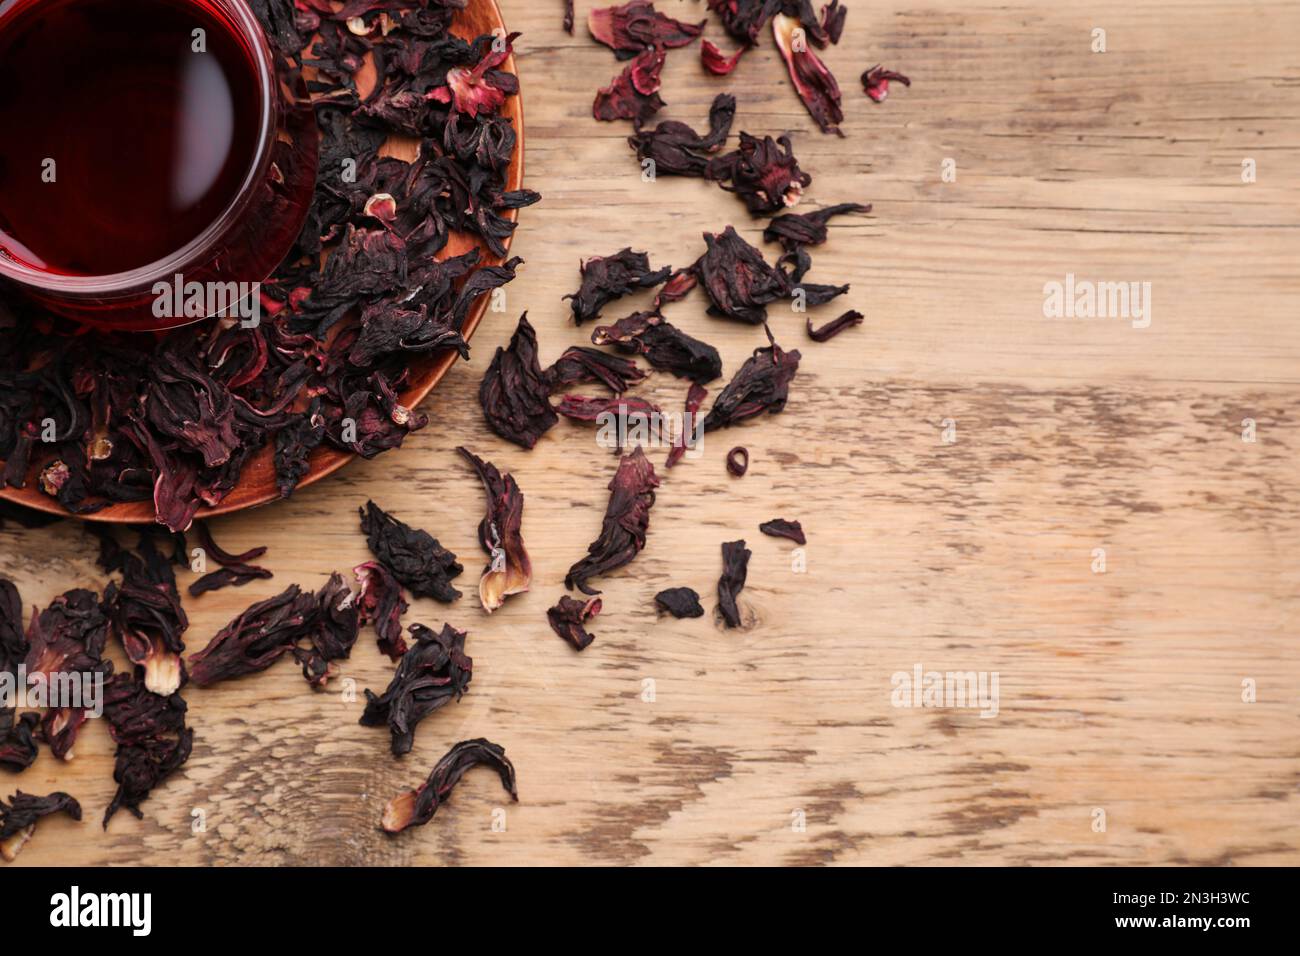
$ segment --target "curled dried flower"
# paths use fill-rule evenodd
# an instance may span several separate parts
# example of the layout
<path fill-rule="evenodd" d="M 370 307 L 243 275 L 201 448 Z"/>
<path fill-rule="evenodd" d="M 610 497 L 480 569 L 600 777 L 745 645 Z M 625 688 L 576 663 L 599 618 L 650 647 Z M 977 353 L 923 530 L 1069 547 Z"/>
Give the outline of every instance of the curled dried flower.
<path fill-rule="evenodd" d="M 589 14 L 588 27 L 594 38 L 614 51 L 620 59 L 630 58 L 649 46 L 676 48 L 687 45 L 698 37 L 707 21 L 694 25 L 681 22 L 658 12 L 650 0 L 630 0 L 619 6 L 595 8 Z"/>
<path fill-rule="evenodd" d="M 538 361 L 536 334 L 524 313 L 507 349 L 498 349 L 480 385 L 479 398 L 486 422 L 497 435 L 526 449 L 531 449 L 542 435 L 558 422 L 558 418 L 549 401 L 550 388 Z"/>
<path fill-rule="evenodd" d="M 865 93 L 876 103 L 883 102 L 889 95 L 890 81 L 896 81 L 906 86 L 910 86 L 910 78 L 900 73 L 885 69 L 881 65 L 876 65 L 865 71 L 862 78 Z"/>
<path fill-rule="evenodd" d="M 666 467 L 674 467 L 685 454 L 689 447 L 693 447 L 702 432 L 702 422 L 698 414 L 701 406 L 708 393 L 702 385 L 693 382 L 687 393 L 681 432 L 676 436 L 666 462 Z"/>
<path fill-rule="evenodd" d="M 725 142 L 734 119 L 736 104 L 735 97 L 724 93 L 715 97 L 709 113 L 709 133 L 702 136 L 689 126 L 677 121 L 663 121 L 653 130 L 639 130 L 627 139 L 641 162 L 652 161 L 655 175 L 704 176 L 710 158 Z"/>
<path fill-rule="evenodd" d="M 547 612 L 548 621 L 553 630 L 576 650 L 581 651 L 592 643 L 594 636 L 585 630 L 585 624 L 600 613 L 602 606 L 601 598 L 593 597 L 583 600 L 577 600 L 565 595 Z"/>
<path fill-rule="evenodd" d="M 165 696 L 154 693 L 130 675 L 118 673 L 105 689 L 104 713 L 110 723 L 110 732 L 117 746 L 114 773 L 118 788 L 104 815 L 103 824 L 105 830 L 117 810 L 124 807 L 138 819 L 142 818 L 140 805 L 152 791 L 186 762 L 192 752 L 193 730 L 185 726 L 187 705 L 178 692 Z"/>
<path fill-rule="evenodd" d="M 364 508 L 360 509 L 362 530 L 367 536 L 369 548 L 378 560 L 413 594 L 419 597 L 430 597 L 448 604 L 461 595 L 449 582 L 463 571 L 454 554 L 440 545 L 437 539 L 422 530 L 413 528 L 382 510 L 369 500 Z"/>
<path fill-rule="evenodd" d="M 719 182 L 724 190 L 737 194 L 745 203 L 751 215 L 771 215 L 800 202 L 804 189 L 812 182 L 812 177 L 800 168 L 789 137 L 784 135 L 775 141 L 770 135 L 760 139 L 742 131 L 738 150 L 709 161 L 705 171 L 706 178 Z"/>
<path fill-rule="evenodd" d="M 198 686 L 207 687 L 220 681 L 265 670 L 291 649 L 314 625 L 318 611 L 318 603 L 314 595 L 302 592 L 298 585 L 291 585 L 284 592 L 272 598 L 253 604 L 218 632 L 204 649 L 189 657 L 190 675 Z"/>
<path fill-rule="evenodd" d="M 611 345 L 625 353 L 644 355 L 652 367 L 703 385 L 721 375 L 722 365 L 720 355 L 715 347 L 690 336 L 671 324 L 658 312 L 639 312 L 622 319 L 610 326 L 599 326 L 594 330 L 591 341 L 597 345 Z"/>
<path fill-rule="evenodd" d="M 667 54 L 662 48 L 647 47 L 606 87 L 598 91 L 593 106 L 593 117 L 601 121 L 631 120 L 637 129 L 666 105 L 659 95 L 661 84 L 661 73 Z"/>
<path fill-rule="evenodd" d="M 466 634 L 445 623 L 440 633 L 419 624 L 412 624 L 409 630 L 415 642 L 401 658 L 391 681 L 382 696 L 366 690 L 367 704 L 359 722 L 365 726 L 388 726 L 391 734 L 391 751 L 396 756 L 402 756 L 412 749 L 416 727 L 425 717 L 463 695 L 472 678 L 472 659 L 464 654 Z"/>
<path fill-rule="evenodd" d="M 767 316 L 766 305 L 790 295 L 789 281 L 784 273 L 768 264 L 761 253 L 739 236 L 734 227 L 728 226 L 722 235 L 704 234 L 707 250 L 696 265 L 696 272 L 710 301 L 709 313 L 755 325 L 764 323 Z"/>
<path fill-rule="evenodd" d="M 458 451 L 474 469 L 483 485 L 487 501 L 486 515 L 479 524 L 479 538 L 481 546 L 490 559 L 480 577 L 479 592 L 482 605 L 488 614 L 500 607 L 508 596 L 529 591 L 532 575 L 531 562 L 523 541 L 521 531 L 524 497 L 512 475 L 501 473 L 494 465 L 479 458 L 461 446 Z"/>
<path fill-rule="evenodd" d="M 566 576 L 566 587 L 591 595 L 600 593 L 588 585 L 590 579 L 621 567 L 631 562 L 645 545 L 650 510 L 655 500 L 655 489 L 659 483 L 652 465 L 638 446 L 634 451 L 621 459 L 619 467 L 609 486 L 611 495 L 603 521 L 601 534 L 588 548 L 588 555 L 573 565 Z"/>
<path fill-rule="evenodd" d="M 373 561 L 357 566 L 354 570 L 360 586 L 358 601 L 361 624 L 374 624 L 380 650 L 396 662 L 406 652 L 406 644 L 402 636 L 401 617 L 409 608 L 400 583 L 381 562 Z"/>
<path fill-rule="evenodd" d="M 552 392 L 566 389 L 578 384 L 601 383 L 617 394 L 623 393 L 631 386 L 642 382 L 646 377 L 645 371 L 631 361 L 588 347 L 572 346 L 543 374 Z"/>
<path fill-rule="evenodd" d="M 19 715 L 14 707 L 0 708 L 0 766 L 15 771 L 20 771 L 30 767 L 37 757 L 38 749 L 34 734 L 41 718 L 35 711 L 29 711 Z"/>
<path fill-rule="evenodd" d="M 38 821 L 42 818 L 57 813 L 65 813 L 76 821 L 80 821 L 82 812 L 78 801 L 65 792 L 56 792 L 41 798 L 18 790 L 6 805 L 4 801 L 0 801 L 0 857 L 9 862 L 15 860 L 23 847 L 33 835 Z"/>
<path fill-rule="evenodd" d="M 814 120 L 825 134 L 831 132 L 843 135 L 838 125 L 843 119 L 840 88 L 834 76 L 807 43 L 796 43 L 796 32 L 801 26 L 797 18 L 778 13 L 772 20 L 772 28 L 777 47 L 783 58 L 796 91 Z"/>
<path fill-rule="evenodd" d="M 83 681 L 97 675 L 110 676 L 114 670 L 112 662 L 103 658 L 110 624 L 97 595 L 85 589 L 74 589 L 54 599 L 45 610 L 33 615 L 27 636 L 29 648 L 25 663 L 28 680 L 38 677 L 47 683 L 58 675 L 79 674 Z M 49 707 L 41 722 L 42 736 L 55 756 L 61 759 L 71 759 L 73 747 L 81 727 L 87 719 L 87 708 L 79 706 Z"/>
<path fill-rule="evenodd" d="M 426 781 L 415 790 L 392 799 L 386 806 L 381 819 L 381 828 L 387 833 L 396 834 L 412 826 L 424 825 L 432 819 L 441 805 L 446 802 L 454 788 L 469 770 L 481 764 L 496 770 L 504 787 L 514 801 L 518 800 L 515 769 L 505 754 L 504 748 L 483 738 L 459 742 L 437 762 Z"/>
<path fill-rule="evenodd" d="M 157 551 L 150 537 L 142 536 L 137 554 L 123 550 L 118 559 L 123 571 L 122 584 L 110 583 L 104 594 L 104 606 L 110 620 L 112 632 L 117 636 L 132 663 L 144 668 L 144 685 L 152 692 L 166 696 L 176 691 L 182 682 L 181 654 L 186 650 L 182 637 L 188 626 L 188 618 L 183 610 L 171 562 Z"/>
<path fill-rule="evenodd" d="M 652 271 L 647 253 L 626 248 L 609 256 L 593 256 L 580 264 L 581 282 L 579 290 L 563 298 L 571 301 L 571 309 L 575 324 L 580 325 L 585 321 L 598 318 L 604 306 L 617 299 L 640 290 L 660 285 L 672 275 L 671 266 Z"/>
<path fill-rule="evenodd" d="M 732 54 L 728 56 L 712 41 L 706 39 L 701 42 L 701 61 L 706 70 L 714 75 L 724 76 L 732 73 L 742 57 L 751 47 L 741 46 Z"/>
<path fill-rule="evenodd" d="M 737 627 L 741 625 L 742 619 L 737 603 L 737 599 L 746 582 L 748 562 L 752 553 L 746 548 L 744 540 L 722 543 L 723 572 L 718 583 L 719 610 L 728 627 Z"/>
<path fill-rule="evenodd" d="M 789 385 L 797 371 L 801 356 L 797 350 L 786 352 L 773 342 L 769 347 L 757 349 L 754 354 L 739 370 L 715 402 L 702 425 L 705 432 L 734 425 L 765 412 L 775 414 L 782 411 L 788 398 Z"/>

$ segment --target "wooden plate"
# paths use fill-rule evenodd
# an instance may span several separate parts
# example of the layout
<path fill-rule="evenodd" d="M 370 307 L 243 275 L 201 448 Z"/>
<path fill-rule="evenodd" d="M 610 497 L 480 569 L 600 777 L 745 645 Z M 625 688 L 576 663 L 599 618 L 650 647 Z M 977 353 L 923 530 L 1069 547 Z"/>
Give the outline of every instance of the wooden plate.
<path fill-rule="evenodd" d="M 279 501 L 271 442 L 245 466 L 238 483 L 218 506 L 200 508 L 195 519 L 202 519 Z M 94 514 L 73 515 L 40 489 L 37 482 L 29 480 L 24 488 L 1 488 L 0 497 L 34 510 L 92 521 L 137 524 L 155 521 L 153 500 L 112 505 Z M 415 359 L 411 366 L 411 383 L 400 395 L 401 404 L 412 409 L 425 399 L 459 357 L 455 352 Z M 506 28 L 496 0 L 471 0 L 466 9 L 455 13 L 451 32 L 468 40 Z M 507 98 L 501 113 L 511 120 L 517 135 L 514 154 L 506 175 L 506 191 L 522 189 L 524 166 L 524 122 L 521 93 Z M 299 483 L 299 489 L 323 479 L 358 456 L 323 444 L 310 458 L 310 470 Z M 478 237 L 453 231 L 445 248 L 436 256 L 440 260 L 460 255 L 477 246 L 481 250 L 483 266 L 503 264 L 505 258 L 492 255 Z M 472 306 L 462 331 L 468 342 L 484 316 L 490 300 L 486 294 Z M 410 160 L 415 156 L 414 143 L 391 140 L 381 152 Z M 513 53 L 503 64 L 503 71 L 518 75 Z M 364 69 L 357 80 L 364 93 L 368 78 Z M 505 217 L 517 223 L 518 210 L 507 210 Z M 508 253 L 513 236 L 507 236 L 503 243 Z M 384 454 L 400 454 L 400 448 Z"/>

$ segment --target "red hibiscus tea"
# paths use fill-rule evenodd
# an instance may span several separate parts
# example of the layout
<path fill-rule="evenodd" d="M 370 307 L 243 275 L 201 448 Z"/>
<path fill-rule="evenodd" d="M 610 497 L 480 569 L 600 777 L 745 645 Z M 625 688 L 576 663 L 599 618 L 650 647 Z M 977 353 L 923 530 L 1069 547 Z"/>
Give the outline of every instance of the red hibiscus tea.
<path fill-rule="evenodd" d="M 10 277 L 55 310 L 92 323 L 135 328 L 158 328 L 193 321 L 194 315 L 160 319 L 147 303 L 156 281 L 261 281 L 279 264 L 299 230 L 310 199 L 315 170 L 315 130 L 304 127 L 292 151 L 278 133 L 299 103 L 286 102 L 275 62 L 261 30 L 243 0 L 0 0 L 0 217 L 0 276 Z"/>

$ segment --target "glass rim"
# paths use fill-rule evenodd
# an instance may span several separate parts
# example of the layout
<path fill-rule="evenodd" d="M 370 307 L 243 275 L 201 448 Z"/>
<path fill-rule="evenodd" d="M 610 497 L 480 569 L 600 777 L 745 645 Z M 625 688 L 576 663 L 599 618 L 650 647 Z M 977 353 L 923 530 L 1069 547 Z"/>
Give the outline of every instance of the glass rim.
<path fill-rule="evenodd" d="M 271 140 L 275 129 L 274 116 L 278 78 L 269 43 L 260 23 L 245 0 L 180 0 L 224 9 L 253 54 L 260 98 L 260 121 L 255 153 L 246 175 L 234 197 L 210 225 L 183 247 L 163 258 L 128 271 L 94 276 L 62 275 L 44 271 L 17 260 L 0 250 L 0 276 L 31 289 L 67 296 L 98 296 L 129 293 L 147 288 L 164 279 L 171 280 L 183 266 L 191 264 L 236 222 L 261 185 L 272 156 Z M 24 0 L 16 0 L 11 4 L 0 0 L 0 17 L 9 13 Z"/>

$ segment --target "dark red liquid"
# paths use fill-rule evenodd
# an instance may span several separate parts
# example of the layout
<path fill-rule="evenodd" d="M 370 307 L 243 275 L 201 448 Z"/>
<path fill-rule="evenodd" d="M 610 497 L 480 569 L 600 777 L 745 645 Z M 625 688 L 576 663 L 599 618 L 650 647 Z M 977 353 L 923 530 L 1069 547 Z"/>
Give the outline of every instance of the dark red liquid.
<path fill-rule="evenodd" d="M 68 275 L 103 276 L 139 268 L 168 257 L 202 234 L 230 206 L 252 169 L 259 150 L 263 96 L 252 52 L 229 23 L 202 0 L 19 0 L 10 12 L 0 14 L 0 253 L 44 271 Z M 207 52 L 194 52 L 194 30 L 203 30 Z M 45 182 L 47 159 L 55 160 L 55 182 Z M 13 3 L 0 0 L 0 11 Z"/>

